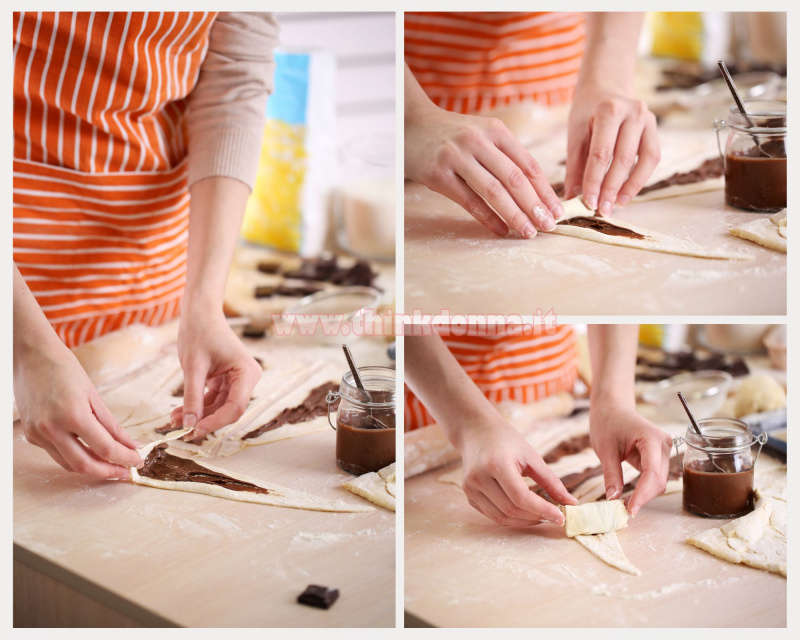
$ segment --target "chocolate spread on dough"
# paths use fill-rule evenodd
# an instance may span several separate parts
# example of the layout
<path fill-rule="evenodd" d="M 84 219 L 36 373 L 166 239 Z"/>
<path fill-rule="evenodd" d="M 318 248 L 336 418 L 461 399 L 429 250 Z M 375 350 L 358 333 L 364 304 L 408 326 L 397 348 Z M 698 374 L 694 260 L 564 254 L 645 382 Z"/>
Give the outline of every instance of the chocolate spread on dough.
<path fill-rule="evenodd" d="M 179 430 L 183 427 L 179 425 L 172 426 L 174 425 L 167 423 L 166 424 L 153 430 L 158 434 L 165 435 L 178 430 Z"/>
<path fill-rule="evenodd" d="M 647 193 L 675 185 L 693 184 L 720 177 L 724 174 L 724 165 L 723 160 L 719 157 L 715 157 L 704 162 L 697 168 L 688 172 L 682 173 L 676 173 L 665 179 L 642 188 L 638 195 L 643 195 Z M 564 182 L 558 182 L 551 185 L 558 198 L 564 198 Z"/>
<path fill-rule="evenodd" d="M 567 491 L 571 493 L 587 480 L 603 474 L 602 467 L 599 465 L 595 467 L 588 467 L 582 471 L 568 474 L 560 479 Z M 537 487 L 534 492 L 541 497 L 551 502 L 555 502 L 543 487 Z"/>
<path fill-rule="evenodd" d="M 583 435 L 575 436 L 563 441 L 550 451 L 543 457 L 543 461 L 547 464 L 551 464 L 565 456 L 569 455 L 573 455 L 582 451 L 590 447 L 590 438 L 588 433 Z"/>
<path fill-rule="evenodd" d="M 602 218 L 594 216 L 576 216 L 556 223 L 559 225 L 580 227 L 594 230 L 605 235 L 618 236 L 636 239 L 646 239 L 646 236 L 630 230 L 626 228 L 615 225 Z"/>
<path fill-rule="evenodd" d="M 311 391 L 301 404 L 294 407 L 286 408 L 274 418 L 265 424 L 244 435 L 241 440 L 256 438 L 264 433 L 285 425 L 302 423 L 327 414 L 328 408 L 326 397 L 329 391 L 336 391 L 339 386 L 337 382 L 331 381 L 319 386 Z M 338 401 L 332 406 L 332 410 L 336 410 Z"/>
<path fill-rule="evenodd" d="M 164 481 L 181 482 L 190 482 L 214 485 L 235 491 L 241 491 L 262 494 L 267 494 L 271 491 L 250 483 L 232 478 L 226 475 L 206 468 L 190 460 L 171 455 L 166 452 L 167 445 L 163 444 L 154 448 L 145 458 L 144 465 L 138 472 L 141 476 Z"/>
<path fill-rule="evenodd" d="M 671 186 L 678 185 L 692 184 L 715 178 L 721 177 L 724 172 L 724 164 L 722 158 L 717 157 L 704 161 L 697 169 L 684 173 L 677 173 L 663 180 L 644 187 L 639 193 L 641 195 Z"/>

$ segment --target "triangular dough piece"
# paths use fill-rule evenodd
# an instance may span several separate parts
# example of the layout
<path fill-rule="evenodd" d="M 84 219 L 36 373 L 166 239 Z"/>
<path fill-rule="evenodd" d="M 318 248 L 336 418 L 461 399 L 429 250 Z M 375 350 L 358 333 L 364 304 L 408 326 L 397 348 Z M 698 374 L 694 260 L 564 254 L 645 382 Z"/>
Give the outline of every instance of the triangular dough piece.
<path fill-rule="evenodd" d="M 612 218 L 601 218 L 604 223 L 644 236 L 644 238 L 633 238 L 622 236 L 609 235 L 590 228 L 564 225 L 562 221 L 581 217 L 594 219 L 594 212 L 586 207 L 579 197 L 562 203 L 566 214 L 550 233 L 575 237 L 612 245 L 672 254 L 712 259 L 731 259 L 750 260 L 754 258 L 747 254 L 730 252 L 711 248 L 638 227 Z"/>
<path fill-rule="evenodd" d="M 330 512 L 362 512 L 371 511 L 372 507 L 364 505 L 346 503 L 338 500 L 331 500 L 293 490 L 257 479 L 190 460 L 191 463 L 213 474 L 217 474 L 267 490 L 267 494 L 233 490 L 217 485 L 186 481 L 169 481 L 152 478 L 140 475 L 136 468 L 130 468 L 131 480 L 136 484 L 169 490 L 196 493 L 236 501 L 291 508 Z M 144 460 L 155 447 L 167 441 L 177 439 L 188 433 L 191 430 L 183 430 L 171 434 L 163 440 L 151 443 L 138 450 Z"/>
<path fill-rule="evenodd" d="M 395 488 L 395 463 L 393 463 L 377 472 L 373 472 L 361 475 L 343 484 L 343 488 L 367 499 L 374 503 L 391 511 L 396 511 Z"/>
<path fill-rule="evenodd" d="M 788 244 L 787 234 L 786 209 L 768 217 L 760 217 L 738 226 L 730 229 L 730 234 L 754 242 L 767 248 L 786 253 Z"/>
<path fill-rule="evenodd" d="M 613 532 L 593 535 L 578 535 L 573 538 L 588 550 L 604 562 L 615 568 L 630 574 L 637 576 L 641 576 L 641 571 L 637 568 L 628 560 L 623 551 L 620 544 L 616 533 L 612 531 Z"/>

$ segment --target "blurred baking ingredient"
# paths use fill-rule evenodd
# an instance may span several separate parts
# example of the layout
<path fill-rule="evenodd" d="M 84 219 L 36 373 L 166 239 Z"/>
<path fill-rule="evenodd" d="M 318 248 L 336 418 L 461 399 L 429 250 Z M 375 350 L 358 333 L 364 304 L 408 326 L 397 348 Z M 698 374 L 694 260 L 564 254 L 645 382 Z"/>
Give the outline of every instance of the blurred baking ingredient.
<path fill-rule="evenodd" d="M 725 353 L 757 353 L 763 350 L 762 338 L 770 325 L 762 324 L 708 324 L 703 326 L 703 335 L 701 339 L 709 348 Z"/>
<path fill-rule="evenodd" d="M 337 166 L 335 128 L 335 59 L 332 53 L 324 51 L 290 52 L 276 52 L 275 90 L 267 102 L 267 116 L 256 182 L 247 206 L 241 234 L 248 241 L 305 256 L 319 254 L 327 231 L 329 195 L 336 178 Z"/>
<path fill-rule="evenodd" d="M 767 374 L 756 374 L 744 379 L 736 394 L 735 411 L 737 418 L 752 414 L 778 410 L 786 406 L 786 393 L 783 387 L 773 378 Z"/>
<path fill-rule="evenodd" d="M 767 348 L 773 368 L 782 370 L 786 370 L 787 362 L 787 333 L 786 324 L 775 326 L 766 333 L 763 340 L 764 344 Z"/>
<path fill-rule="evenodd" d="M 375 259 L 392 260 L 395 255 L 395 191 L 394 184 L 395 150 L 394 137 L 389 135 L 373 135 L 351 141 L 343 150 L 343 180 L 335 195 L 336 216 L 338 228 L 338 242 L 342 248 L 356 255 Z"/>
<path fill-rule="evenodd" d="M 714 354 L 701 349 L 681 352 L 666 352 L 660 349 L 640 347 L 637 354 L 636 373 L 636 381 L 660 381 L 675 374 L 683 372 L 714 370 L 723 371 L 735 377 L 749 374 L 749 368 L 741 357 L 728 355 Z"/>

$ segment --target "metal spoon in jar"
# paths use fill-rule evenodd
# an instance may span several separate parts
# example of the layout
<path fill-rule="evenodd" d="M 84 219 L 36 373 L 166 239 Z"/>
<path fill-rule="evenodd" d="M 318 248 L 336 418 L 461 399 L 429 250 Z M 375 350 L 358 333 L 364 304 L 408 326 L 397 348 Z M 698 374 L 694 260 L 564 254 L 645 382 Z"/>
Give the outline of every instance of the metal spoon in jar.
<path fill-rule="evenodd" d="M 348 346 L 344 343 L 342 347 L 356 386 L 363 393 L 366 398 L 367 402 L 371 404 L 373 401 L 371 394 L 366 390 Z M 383 423 L 374 416 L 371 408 L 368 408 L 368 414 L 373 424 L 373 428 L 390 428 Z"/>
<path fill-rule="evenodd" d="M 700 430 L 699 426 L 693 415 L 683 394 L 679 391 L 677 394 L 690 420 L 693 429 L 698 436 L 704 441 L 706 445 L 709 445 L 708 441 Z M 720 472 L 727 472 L 719 466 L 712 455 L 707 453 L 707 455 L 713 466 Z"/>
<path fill-rule="evenodd" d="M 746 111 L 742 100 L 724 61 L 720 60 L 718 66 L 722 75 L 725 80 L 737 106 L 738 109 L 744 118 L 750 128 L 756 128 L 756 125 L 749 115 Z M 756 134 L 751 135 L 760 154 L 766 157 L 773 157 L 763 149 Z"/>

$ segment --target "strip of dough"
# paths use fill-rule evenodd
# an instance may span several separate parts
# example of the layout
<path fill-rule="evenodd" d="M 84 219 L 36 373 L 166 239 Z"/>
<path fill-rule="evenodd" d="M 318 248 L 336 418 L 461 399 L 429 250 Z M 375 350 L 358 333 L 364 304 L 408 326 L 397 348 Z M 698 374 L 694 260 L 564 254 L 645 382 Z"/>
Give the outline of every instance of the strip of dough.
<path fill-rule="evenodd" d="M 574 506 L 568 505 L 563 507 L 565 515 L 565 532 L 567 537 L 573 537 L 577 535 L 606 533 L 615 531 L 627 526 L 628 516 L 626 507 L 622 500 L 597 502 Z"/>
<path fill-rule="evenodd" d="M 235 501 L 308 510 L 330 512 L 365 512 L 374 510 L 371 506 L 347 503 L 337 500 L 331 500 L 297 491 L 209 465 L 199 465 L 211 471 L 223 474 L 231 478 L 252 484 L 269 491 L 269 494 L 258 494 L 227 489 L 221 486 L 190 482 L 165 481 L 141 476 L 136 468 L 130 468 L 131 480 L 136 484 L 169 490 L 196 493 Z M 170 434 L 166 438 L 143 446 L 138 450 L 143 460 L 155 446 L 182 437 L 191 430 L 187 429 Z"/>
<path fill-rule="evenodd" d="M 729 259 L 750 260 L 754 257 L 748 254 L 730 252 L 711 248 L 688 241 L 676 238 L 657 232 L 637 227 L 626 222 L 604 217 L 604 221 L 617 227 L 631 231 L 647 237 L 643 239 L 607 235 L 592 229 L 557 224 L 550 233 L 580 238 L 606 244 L 672 254 L 712 259 Z M 579 197 L 563 203 L 565 214 L 562 220 L 583 216 L 594 217 L 594 211 L 588 209 Z"/>
<path fill-rule="evenodd" d="M 738 226 L 730 229 L 730 234 L 751 241 L 770 249 L 781 252 L 786 253 L 788 244 L 786 217 L 786 209 L 768 217 L 760 217 Z"/>
<path fill-rule="evenodd" d="M 632 564 L 625 555 L 618 540 L 616 533 L 612 531 L 607 533 L 592 535 L 578 535 L 573 538 L 596 556 L 609 565 L 627 573 L 637 576 L 641 576 L 641 571 Z"/>
<path fill-rule="evenodd" d="M 343 488 L 363 497 L 377 505 L 392 511 L 396 511 L 395 488 L 395 463 L 392 464 L 377 472 L 366 473 L 343 484 Z"/>

